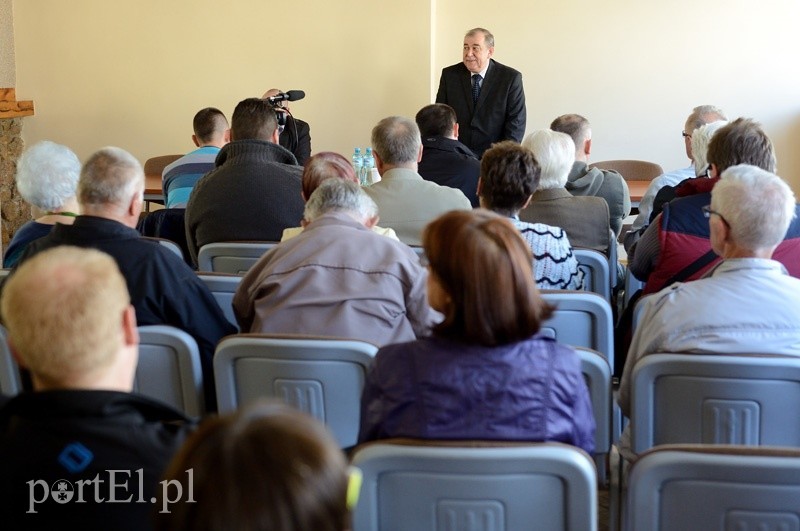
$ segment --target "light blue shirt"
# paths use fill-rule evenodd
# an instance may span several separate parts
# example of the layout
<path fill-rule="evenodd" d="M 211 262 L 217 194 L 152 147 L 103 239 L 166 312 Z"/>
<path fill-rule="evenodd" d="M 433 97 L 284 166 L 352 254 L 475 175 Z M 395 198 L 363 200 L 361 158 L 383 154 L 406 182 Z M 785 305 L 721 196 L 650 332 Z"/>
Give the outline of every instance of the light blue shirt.
<path fill-rule="evenodd" d="M 686 179 L 695 177 L 695 170 L 692 164 L 689 167 L 672 171 L 661 175 L 652 180 L 641 200 L 638 208 L 639 212 L 632 225 L 630 231 L 636 231 L 649 225 L 650 216 L 653 210 L 654 202 L 656 196 L 659 190 L 665 186 L 674 186 Z"/>

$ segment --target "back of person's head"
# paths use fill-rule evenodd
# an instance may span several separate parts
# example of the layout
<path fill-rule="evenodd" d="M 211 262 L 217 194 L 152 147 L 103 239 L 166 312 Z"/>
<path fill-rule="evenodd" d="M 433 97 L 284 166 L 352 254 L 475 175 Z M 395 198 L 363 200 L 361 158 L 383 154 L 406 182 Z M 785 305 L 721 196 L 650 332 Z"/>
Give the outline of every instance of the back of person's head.
<path fill-rule="evenodd" d="M 193 127 L 194 133 L 198 141 L 202 144 L 209 143 L 218 139 L 228 129 L 228 123 L 226 117 L 218 108 L 208 107 L 197 112 L 193 120 Z"/>
<path fill-rule="evenodd" d="M 144 173 L 141 164 L 129 152 L 117 147 L 106 147 L 91 155 L 83 166 L 78 184 L 78 200 L 80 204 L 86 206 L 127 205 L 135 194 L 143 195 L 144 189 Z"/>
<path fill-rule="evenodd" d="M 532 255 L 528 245 L 508 219 L 487 210 L 476 209 L 469 211 L 450 211 L 428 224 L 423 233 L 423 246 L 430 268 L 430 273 L 446 293 L 448 300 L 446 308 L 440 309 L 446 318 L 433 330 L 438 334 L 471 344 L 490 346 L 508 344 L 531 337 L 539 330 L 542 321 L 550 316 L 552 309 L 542 299 L 536 286 L 532 269 Z"/>
<path fill-rule="evenodd" d="M 448 105 L 440 103 L 424 106 L 415 116 L 415 121 L 423 138 L 442 136 L 448 137 L 453 134 L 453 129 L 457 121 L 457 117 L 454 109 Z"/>
<path fill-rule="evenodd" d="M 115 262 L 110 256 L 95 250 L 61 246 L 37 254 L 23 263 L 9 278 L 3 291 L 0 306 L 10 342 L 21 364 L 49 387 L 56 388 L 104 369 L 113 363 L 124 341 L 122 329 L 123 315 L 130 303 L 126 284 Z"/>
<path fill-rule="evenodd" d="M 722 110 L 715 106 L 711 105 L 701 105 L 694 108 L 692 112 L 687 119 L 685 123 L 684 132 L 690 135 L 698 128 L 703 125 L 720 120 L 727 120 L 727 118 Z"/>
<path fill-rule="evenodd" d="M 514 216 L 523 208 L 530 197 L 536 190 L 539 183 L 541 169 L 531 150 L 512 141 L 504 141 L 493 145 L 490 149 L 485 152 L 481 160 L 480 171 L 480 190 L 481 206 L 506 216 Z"/>
<path fill-rule="evenodd" d="M 588 120 L 583 116 L 576 114 L 566 114 L 556 118 L 550 125 L 551 130 L 563 133 L 569 135 L 576 147 L 576 150 L 582 150 L 585 141 L 591 138 L 591 126 Z"/>
<path fill-rule="evenodd" d="M 719 120 L 699 127 L 692 133 L 691 142 L 695 174 L 699 176 L 707 170 L 708 163 L 707 158 L 708 145 L 716 132 L 728 123 L 726 120 Z"/>
<path fill-rule="evenodd" d="M 305 163 L 302 176 L 302 190 L 303 196 L 307 201 L 319 185 L 324 181 L 331 178 L 337 178 L 347 180 L 355 183 L 359 182 L 352 164 L 344 157 L 338 153 L 330 152 L 320 152 L 310 157 Z"/>
<path fill-rule="evenodd" d="M 50 211 L 60 209 L 66 201 L 75 196 L 81 169 L 81 165 L 79 159 L 68 147 L 48 141 L 42 141 L 33 145 L 23 153 L 17 164 L 16 184 L 21 196 L 30 204 L 46 211 Z"/>
<path fill-rule="evenodd" d="M 278 126 L 276 112 L 268 101 L 258 98 L 248 98 L 238 103 L 232 116 L 231 127 L 231 140 L 257 140 L 270 141 Z"/>
<path fill-rule="evenodd" d="M 773 174 L 776 170 L 776 158 L 773 144 L 761 127 L 759 123 L 747 118 L 738 118 L 717 130 L 709 144 L 706 157 L 709 164 L 715 164 L 719 176 L 728 168 L 740 164 L 747 164 L 759 167 Z"/>
<path fill-rule="evenodd" d="M 241 530 L 258 531 L 342 531 L 348 528 L 349 516 L 347 505 L 348 474 L 346 461 L 337 444 L 318 421 L 283 404 L 260 402 L 231 415 L 210 418 L 193 434 L 172 461 L 164 477 L 173 483 L 181 482 L 184 494 L 191 489 L 195 503 L 186 503 L 186 497 L 169 508 L 169 513 L 157 514 L 156 529 L 170 531 L 179 529 L 197 531 Z M 187 470 L 193 470 L 192 479 L 188 479 Z"/>
<path fill-rule="evenodd" d="M 795 214 L 795 196 L 785 181 L 778 176 L 755 166 L 743 164 L 727 168 L 711 193 L 711 208 L 723 218 L 730 228 L 730 238 L 741 247 L 751 250 L 773 247 L 782 241 Z"/>
<path fill-rule="evenodd" d="M 304 219 L 310 223 L 326 213 L 341 212 L 346 213 L 363 222 L 376 216 L 378 210 L 376 204 L 363 190 L 359 185 L 348 180 L 338 179 L 328 179 L 320 184 L 310 197 L 305 206 Z"/>
<path fill-rule="evenodd" d="M 374 152 L 380 157 L 384 164 L 397 165 L 417 162 L 421 143 L 420 131 L 416 124 L 410 119 L 399 116 L 391 116 L 381 120 L 372 130 L 371 141 Z"/>
<path fill-rule="evenodd" d="M 551 130 L 537 130 L 530 134 L 523 140 L 522 145 L 532 151 L 541 168 L 541 175 L 538 189 L 545 190 L 565 187 L 569 174 L 575 161 L 575 145 L 570 136 L 564 133 Z"/>

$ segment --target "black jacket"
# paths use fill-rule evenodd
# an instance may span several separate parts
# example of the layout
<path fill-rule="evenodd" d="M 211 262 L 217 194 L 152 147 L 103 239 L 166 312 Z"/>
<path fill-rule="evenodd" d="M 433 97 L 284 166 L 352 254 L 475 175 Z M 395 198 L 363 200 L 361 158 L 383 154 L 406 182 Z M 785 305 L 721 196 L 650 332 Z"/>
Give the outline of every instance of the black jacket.
<path fill-rule="evenodd" d="M 161 489 L 160 479 L 168 463 L 194 426 L 189 420 L 176 410 L 145 397 L 122 392 L 87 390 L 62 390 L 19 394 L 7 402 L 0 410 L 0 459 L 4 465 L 0 477 L 0 521 L 4 530 L 49 530 L 67 528 L 86 530 L 148 530 L 157 505 L 151 502 Z M 114 500 L 131 500 L 124 503 L 110 503 L 112 474 Z M 81 488 L 84 503 L 78 503 Z"/>
<path fill-rule="evenodd" d="M 477 104 L 472 102 L 471 73 L 462 62 L 443 69 L 435 103 L 444 103 L 453 107 L 457 115 L 459 126 L 459 140 L 468 147 L 480 158 L 492 143 L 504 140 L 522 141 L 526 126 L 526 108 L 521 73 L 492 59 L 482 86 Z"/>
<path fill-rule="evenodd" d="M 459 141 L 440 136 L 422 138 L 423 150 L 422 159 L 418 166 L 418 173 L 426 180 L 445 186 L 461 190 L 475 208 L 479 206 L 477 194 L 477 185 L 480 169 L 480 162 L 471 150 Z"/>

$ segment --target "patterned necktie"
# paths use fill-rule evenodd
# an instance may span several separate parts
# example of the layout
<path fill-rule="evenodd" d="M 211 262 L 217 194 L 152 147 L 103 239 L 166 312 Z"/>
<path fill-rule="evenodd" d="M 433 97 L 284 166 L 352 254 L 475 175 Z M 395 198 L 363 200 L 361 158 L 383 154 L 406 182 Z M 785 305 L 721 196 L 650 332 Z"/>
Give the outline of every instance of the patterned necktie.
<path fill-rule="evenodd" d="M 479 96 L 481 87 L 480 83 L 483 77 L 479 74 L 472 75 L 472 93 L 473 103 L 477 103 Z"/>

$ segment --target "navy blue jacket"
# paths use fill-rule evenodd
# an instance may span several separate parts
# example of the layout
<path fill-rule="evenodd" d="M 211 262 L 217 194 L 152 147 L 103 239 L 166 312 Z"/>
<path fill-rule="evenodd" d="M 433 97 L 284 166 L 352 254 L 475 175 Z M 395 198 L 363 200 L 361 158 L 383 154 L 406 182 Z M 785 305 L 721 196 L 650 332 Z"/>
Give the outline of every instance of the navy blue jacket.
<path fill-rule="evenodd" d="M 471 150 L 459 141 L 442 136 L 422 138 L 423 155 L 418 167 L 418 173 L 426 180 L 431 181 L 437 184 L 461 190 L 475 209 L 479 206 L 477 191 L 477 184 L 480 171 L 480 162 Z"/>

